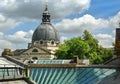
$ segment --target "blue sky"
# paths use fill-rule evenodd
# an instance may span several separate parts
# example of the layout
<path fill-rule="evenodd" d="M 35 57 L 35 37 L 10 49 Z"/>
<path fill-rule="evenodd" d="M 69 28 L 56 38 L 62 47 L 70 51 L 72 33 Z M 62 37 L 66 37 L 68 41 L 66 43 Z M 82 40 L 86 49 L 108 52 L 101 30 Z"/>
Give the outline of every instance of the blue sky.
<path fill-rule="evenodd" d="M 114 0 L 116 1 L 112 0 L 91 0 L 91 6 L 88 11 L 85 12 L 88 13 L 92 15 L 97 18 L 106 18 L 106 19 L 110 17 L 108 16 L 113 16 L 117 14 L 120 10 L 120 0 Z"/>
<path fill-rule="evenodd" d="M 68 39 L 82 35 L 83 31 L 86 30 L 87 30 L 92 33 L 93 36 L 99 40 L 99 44 L 105 47 L 112 47 L 112 42 L 114 42 L 115 36 L 115 28 L 118 27 L 119 27 L 120 17 L 120 0 L 47 0 L 48 4 L 48 8 L 51 15 L 52 21 L 52 23 L 54 26 L 58 31 L 60 35 L 60 41 L 63 42 L 63 40 Z M 31 42 L 31 38 L 33 33 L 36 28 L 41 22 L 42 13 L 43 13 L 45 6 L 45 0 L 0 0 L 0 51 L 1 53 L 4 48 L 9 48 L 13 50 L 20 48 L 27 48 L 27 43 Z"/>

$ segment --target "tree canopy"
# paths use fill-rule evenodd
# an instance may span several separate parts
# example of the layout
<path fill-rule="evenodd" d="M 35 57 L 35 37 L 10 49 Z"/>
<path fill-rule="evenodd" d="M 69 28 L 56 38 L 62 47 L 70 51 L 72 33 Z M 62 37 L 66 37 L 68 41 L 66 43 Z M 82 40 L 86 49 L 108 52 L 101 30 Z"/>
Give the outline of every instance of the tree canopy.
<path fill-rule="evenodd" d="M 76 55 L 81 59 L 90 59 L 90 62 L 93 64 L 101 64 L 112 58 L 113 54 L 112 50 L 105 48 L 103 48 L 100 44 L 99 46 L 99 41 L 92 36 L 92 34 L 91 34 L 86 30 L 85 30 L 82 36 L 73 38 L 69 40 L 66 40 L 63 45 L 62 43 L 59 48 L 56 52 L 55 55 L 56 55 L 58 59 L 71 59 Z"/>

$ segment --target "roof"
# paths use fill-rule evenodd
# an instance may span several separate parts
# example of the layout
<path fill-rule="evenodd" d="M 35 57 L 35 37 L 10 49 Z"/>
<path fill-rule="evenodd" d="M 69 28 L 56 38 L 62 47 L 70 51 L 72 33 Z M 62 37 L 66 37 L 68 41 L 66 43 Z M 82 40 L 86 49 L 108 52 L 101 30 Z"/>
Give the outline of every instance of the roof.
<path fill-rule="evenodd" d="M 37 64 L 63 64 L 64 62 L 64 60 L 39 60 L 38 59 Z"/>
<path fill-rule="evenodd" d="M 108 76 L 101 80 L 98 84 L 120 84 L 120 73 L 118 72 L 119 73 L 114 73 Z"/>
<path fill-rule="evenodd" d="M 36 41 L 45 40 L 52 40 L 59 41 L 58 34 L 58 33 L 55 28 L 54 28 L 52 24 L 48 23 L 43 23 L 37 27 L 33 34 L 32 38 L 32 42 Z"/>
<path fill-rule="evenodd" d="M 41 47 L 36 46 L 32 46 L 28 49 L 25 49 L 27 50 L 23 52 L 25 52 L 30 49 L 33 48 L 37 48 L 46 52 L 47 53 L 52 54 L 50 51 Z"/>
<path fill-rule="evenodd" d="M 108 76 L 114 73 L 116 73 L 116 70 L 114 69 L 109 69 L 93 68 L 89 68 L 73 67 L 31 67 L 30 70 L 30 76 L 32 80 L 33 80 L 38 84 L 95 84 L 99 81 Z"/>
<path fill-rule="evenodd" d="M 1 66 L 5 65 L 13 66 L 18 65 L 10 61 L 3 57 L 0 57 L 0 67 L 3 67 Z"/>

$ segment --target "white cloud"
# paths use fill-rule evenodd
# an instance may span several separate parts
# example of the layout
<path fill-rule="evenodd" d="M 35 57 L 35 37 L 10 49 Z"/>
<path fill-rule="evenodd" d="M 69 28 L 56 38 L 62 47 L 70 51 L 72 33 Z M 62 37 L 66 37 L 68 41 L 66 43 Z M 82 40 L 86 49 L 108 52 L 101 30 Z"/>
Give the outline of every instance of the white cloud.
<path fill-rule="evenodd" d="M 118 27 L 119 27 L 120 17 L 120 11 L 117 13 L 118 14 L 114 16 L 109 18 L 110 26 L 115 28 Z"/>
<path fill-rule="evenodd" d="M 104 39 L 109 38 L 109 39 L 113 37 L 112 36 L 107 34 L 97 34 L 96 36 L 100 38 L 100 39 Z"/>
<path fill-rule="evenodd" d="M 17 21 L 13 19 L 7 18 L 1 14 L 0 15 L 0 31 L 9 29 L 13 29 L 14 28 L 20 24 L 20 22 L 17 22 Z"/>
<path fill-rule="evenodd" d="M 0 22 L 4 22 L 5 21 L 5 17 L 1 14 L 0 15 Z"/>
<path fill-rule="evenodd" d="M 109 47 L 113 47 L 112 44 L 114 41 L 114 37 L 112 35 L 106 34 L 99 34 L 95 35 L 95 38 L 99 40 L 99 44 L 103 46 L 108 48 Z"/>
<path fill-rule="evenodd" d="M 12 43 L 4 39 L 0 39 L 0 55 L 1 53 L 5 48 L 14 49 L 17 47 Z"/>
<path fill-rule="evenodd" d="M 34 19 L 38 19 L 41 15 L 39 14 L 42 14 L 45 7 L 45 5 L 44 7 L 45 1 L 43 0 L 3 0 L 3 1 L 1 0 L 0 3 L 0 9 L 3 15 L 14 18 L 16 17 L 17 18 L 26 18 L 31 19 L 29 18 Z M 48 7 L 49 5 L 50 12 L 53 18 L 62 18 L 72 13 L 79 13 L 83 11 L 88 9 L 90 4 L 90 0 L 74 0 L 76 1 L 70 0 L 49 0 L 48 3 Z M 70 8 L 68 9 L 65 8 Z M 62 11 L 64 12 L 61 12 Z"/>
<path fill-rule="evenodd" d="M 2 38 L 4 34 L 1 32 L 0 33 L 0 38 Z"/>
<path fill-rule="evenodd" d="M 97 30 L 104 29 L 111 29 L 109 28 L 113 29 L 117 27 L 118 27 L 120 20 L 119 17 L 120 19 L 120 12 L 118 12 L 118 14 L 114 16 L 109 18 L 110 19 L 104 19 L 100 18 L 96 19 L 96 18 L 88 14 L 85 15 L 81 17 L 72 19 L 64 19 L 60 22 L 55 24 L 55 26 L 58 30 L 60 33 L 68 34 L 72 33 L 75 34 L 83 32 L 83 30 L 88 30 L 93 32 Z"/>
<path fill-rule="evenodd" d="M 12 43 L 6 40 L 0 40 L 0 42 L 1 46 L 0 44 L 1 48 L 5 48 L 9 47 L 13 49 L 14 48 Z"/>
<path fill-rule="evenodd" d="M 65 40 L 69 39 L 68 38 L 64 36 L 61 36 L 60 39 L 60 43 L 62 43 L 63 44 Z"/>
<path fill-rule="evenodd" d="M 12 10 L 16 8 L 17 6 L 16 0 L 0 0 L 0 7 L 1 9 Z"/>
<path fill-rule="evenodd" d="M 29 3 L 31 1 L 29 0 L 24 0 L 25 3 Z"/>
<path fill-rule="evenodd" d="M 65 19 L 60 22 L 55 24 L 55 27 L 62 33 L 70 33 L 68 34 L 73 33 L 80 33 L 84 31 L 82 30 L 88 29 L 86 30 L 93 31 L 97 29 L 103 28 L 104 27 L 105 28 L 109 26 L 109 21 L 108 20 L 100 19 L 102 18 L 97 19 L 92 16 L 87 14 L 87 15 L 82 16 L 82 17 L 71 19 Z"/>
<path fill-rule="evenodd" d="M 5 39 L 11 42 L 12 43 L 19 44 L 23 43 L 27 43 L 31 41 L 32 36 L 33 32 L 32 30 L 27 31 L 29 32 L 19 31 L 12 35 L 8 35 L 4 38 L 7 38 Z"/>
<path fill-rule="evenodd" d="M 11 35 L 6 35 L 0 32 L 0 54 L 4 49 L 5 48 L 12 49 L 13 50 L 23 48 L 27 48 L 27 43 L 30 43 L 31 41 L 32 36 L 33 32 L 33 30 L 29 30 L 28 32 L 21 31 L 17 31 L 17 32 Z"/>

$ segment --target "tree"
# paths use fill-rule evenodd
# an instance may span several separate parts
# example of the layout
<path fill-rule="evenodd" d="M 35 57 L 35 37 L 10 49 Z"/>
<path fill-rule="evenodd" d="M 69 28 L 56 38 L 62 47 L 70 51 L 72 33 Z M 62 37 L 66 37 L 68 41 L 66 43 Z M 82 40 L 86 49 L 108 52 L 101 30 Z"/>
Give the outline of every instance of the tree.
<path fill-rule="evenodd" d="M 99 43 L 97 39 L 95 39 L 86 29 L 83 34 L 83 36 L 79 37 L 73 38 L 64 42 L 64 44 L 62 44 L 56 52 L 55 54 L 59 59 L 63 58 L 61 59 L 71 59 L 74 58 L 72 57 L 76 55 L 81 59 L 90 59 L 90 62 L 93 64 L 101 64 L 108 60 L 112 58 L 113 54 L 113 52 L 111 50 L 104 48 L 100 45 L 97 43 Z"/>
<path fill-rule="evenodd" d="M 95 50 L 95 53 L 98 48 L 99 47 L 98 43 L 99 43 L 97 39 L 96 39 L 86 30 L 84 31 L 83 40 L 88 43 L 91 49 L 91 52 L 94 52 Z"/>
<path fill-rule="evenodd" d="M 62 44 L 62 46 L 61 44 L 58 50 L 57 50 L 55 54 L 56 54 L 58 59 L 66 59 L 68 55 L 69 46 L 66 46 L 66 44 Z M 61 56 L 58 56 L 59 55 Z"/>
<path fill-rule="evenodd" d="M 73 58 L 74 55 L 78 55 L 80 57 L 78 58 L 84 59 L 85 58 L 85 54 L 89 52 L 90 48 L 89 45 L 80 38 L 79 37 L 77 38 L 72 38 L 72 39 L 65 42 L 65 43 L 68 47 L 69 45 L 68 56 L 67 58 Z M 71 57 L 69 57 L 69 56 L 70 56 Z"/>

